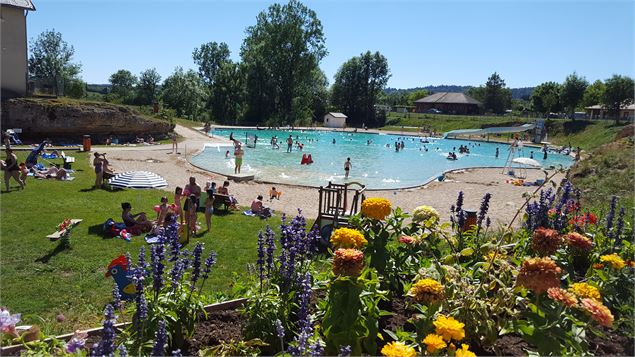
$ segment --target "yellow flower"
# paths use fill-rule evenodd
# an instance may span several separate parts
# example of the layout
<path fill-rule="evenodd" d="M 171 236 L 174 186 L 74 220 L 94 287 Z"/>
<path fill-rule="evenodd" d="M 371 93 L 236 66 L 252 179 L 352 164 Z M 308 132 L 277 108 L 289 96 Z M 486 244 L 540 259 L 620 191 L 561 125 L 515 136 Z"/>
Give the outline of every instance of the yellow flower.
<path fill-rule="evenodd" d="M 443 340 L 442 336 L 435 334 L 428 334 L 424 339 L 422 342 L 426 344 L 426 348 L 429 353 L 433 353 L 438 350 L 445 348 L 447 345 L 445 341 Z"/>
<path fill-rule="evenodd" d="M 416 352 L 414 348 L 407 346 L 401 342 L 390 342 L 382 348 L 381 352 L 383 356 L 392 357 L 416 357 Z"/>
<path fill-rule="evenodd" d="M 439 214 L 437 210 L 430 206 L 423 205 L 415 208 L 412 213 L 413 216 L 412 219 L 414 223 L 422 223 L 429 220 L 433 223 L 439 222 Z"/>
<path fill-rule="evenodd" d="M 384 198 L 368 198 L 362 202 L 361 213 L 366 216 L 378 220 L 383 220 L 391 211 L 391 202 Z"/>
<path fill-rule="evenodd" d="M 464 327 L 465 325 L 452 317 L 447 317 L 443 315 L 439 315 L 439 316 L 433 323 L 436 329 L 436 333 L 442 336 L 444 340 L 449 341 L 452 339 L 458 341 L 462 340 L 465 336 Z"/>
<path fill-rule="evenodd" d="M 333 231 L 331 236 L 330 241 L 335 248 L 352 248 L 359 249 L 365 246 L 367 242 L 362 233 L 354 229 L 346 228 L 340 228 Z"/>
<path fill-rule="evenodd" d="M 581 298 L 589 298 L 597 300 L 601 300 L 601 296 L 599 291 L 597 288 L 586 283 L 575 283 L 570 286 L 570 291 L 574 293 L 577 296 Z"/>
<path fill-rule="evenodd" d="M 604 255 L 600 257 L 600 261 L 607 263 L 613 268 L 618 270 L 624 268 L 626 265 L 625 261 L 618 255 L 614 253 L 609 255 Z"/>
<path fill-rule="evenodd" d="M 438 281 L 429 278 L 425 278 L 418 281 L 412 286 L 408 293 L 408 295 L 413 297 L 416 302 L 421 303 L 433 303 L 443 299 L 444 297 L 444 290 L 442 285 Z"/>
<path fill-rule="evenodd" d="M 461 349 L 457 349 L 455 353 L 455 357 L 476 357 L 476 354 L 468 349 L 470 347 L 466 344 L 462 344 L 461 347 Z"/>

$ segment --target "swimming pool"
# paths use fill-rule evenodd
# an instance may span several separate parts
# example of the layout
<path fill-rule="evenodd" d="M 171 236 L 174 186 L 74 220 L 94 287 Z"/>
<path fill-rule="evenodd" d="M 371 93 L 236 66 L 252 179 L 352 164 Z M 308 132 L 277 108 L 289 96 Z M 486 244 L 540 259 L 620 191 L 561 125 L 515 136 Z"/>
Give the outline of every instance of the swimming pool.
<path fill-rule="evenodd" d="M 420 185 L 448 170 L 475 167 L 503 167 L 507 158 L 509 145 L 461 140 L 429 138 L 427 143 L 421 143 L 419 137 L 400 136 L 396 135 L 322 131 L 234 129 L 215 129 L 212 135 L 228 138 L 233 131 L 234 138 L 245 143 L 247 135 L 258 136 L 256 147 L 252 148 L 243 145 L 245 152 L 241 173 L 255 174 L 255 179 L 261 181 L 314 186 L 327 185 L 329 181 L 336 183 L 356 181 L 364 184 L 370 189 L 386 189 L 410 187 Z M 207 144 L 203 151 L 190 159 L 193 164 L 204 169 L 222 174 L 233 174 L 234 168 L 233 147 L 229 144 Z M 532 150 L 535 159 L 545 167 L 561 165 L 568 168 L 573 160 L 568 156 L 550 152 L 547 160 L 543 160 L 541 149 L 525 147 L 520 150 L 520 156 L 530 157 Z M 304 145 L 303 150 L 299 151 L 294 144 L 292 153 L 287 153 L 286 139 L 290 136 Z M 349 178 L 345 179 L 344 163 L 349 156 L 351 159 L 352 167 Z M 303 154 L 311 154 L 314 163 L 310 165 L 300 165 Z M 470 154 L 459 154 L 457 150 L 461 144 L 470 148 Z M 270 142 L 273 135 L 278 137 L 279 149 L 272 149 Z M 456 161 L 446 160 L 448 152 L 456 151 L 458 157 Z M 405 149 L 395 152 L 396 140 L 404 141 Z M 499 158 L 494 157 L 498 146 L 500 153 Z M 230 157 L 226 158 L 226 150 L 230 150 Z"/>

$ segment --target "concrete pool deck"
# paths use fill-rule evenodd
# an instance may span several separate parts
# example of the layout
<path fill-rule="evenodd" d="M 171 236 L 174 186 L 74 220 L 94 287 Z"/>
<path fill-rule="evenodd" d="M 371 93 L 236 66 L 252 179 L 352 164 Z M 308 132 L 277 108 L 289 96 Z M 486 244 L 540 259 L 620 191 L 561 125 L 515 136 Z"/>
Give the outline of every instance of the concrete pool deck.
<path fill-rule="evenodd" d="M 501 173 L 503 168 L 471 168 L 447 173 L 445 182 L 434 181 L 419 187 L 396 190 L 374 190 L 368 192 L 367 197 L 383 197 L 389 199 L 394 207 L 399 206 L 407 212 L 422 204 L 431 205 L 439 211 L 443 220 L 448 220 L 450 206 L 455 203 L 459 190 L 464 192 L 466 208 L 479 209 L 481 198 L 488 192 L 492 194 L 489 215 L 495 224 L 508 222 L 524 202 L 523 193 L 533 192 L 536 187 L 515 186 L 505 182 L 511 178 Z M 107 152 L 110 163 L 116 171 L 146 170 L 154 172 L 164 177 L 169 184 L 165 191 L 173 192 L 176 186 L 185 186 L 190 176 L 196 177 L 198 183 L 203 187 L 207 181 L 213 181 L 220 185 L 226 179 L 225 175 L 211 173 L 193 166 L 186 159 L 200 151 L 206 143 L 229 143 L 226 139 L 207 136 L 199 131 L 177 125 L 175 131 L 185 139 L 178 144 L 181 155 L 171 154 L 171 144 L 129 147 L 113 147 L 99 148 L 99 152 Z M 300 207 L 308 219 L 317 217 L 318 201 L 318 189 L 282 184 L 270 184 L 250 181 L 238 183 L 231 182 L 229 192 L 236 197 L 241 205 L 247 206 L 261 193 L 265 198 L 272 185 L 283 192 L 280 199 L 264 203 L 279 213 L 295 214 Z M 527 180 L 544 179 L 544 173 L 540 169 L 528 169 Z M 559 172 L 554 178 L 557 184 L 565 177 Z M 173 195 L 166 193 L 171 202 Z"/>

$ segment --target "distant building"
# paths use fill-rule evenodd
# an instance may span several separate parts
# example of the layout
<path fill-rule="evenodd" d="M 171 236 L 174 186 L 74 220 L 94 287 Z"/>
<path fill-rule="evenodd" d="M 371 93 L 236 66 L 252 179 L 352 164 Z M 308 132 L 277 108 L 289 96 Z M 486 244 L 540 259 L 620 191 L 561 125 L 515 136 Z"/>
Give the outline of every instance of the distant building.
<path fill-rule="evenodd" d="M 0 13 L 1 21 L 0 25 L 1 63 L 1 73 L 0 71 L 1 84 L 0 89 L 2 98 L 20 97 L 26 95 L 27 91 L 28 70 L 27 63 L 27 35 L 26 18 L 29 10 L 34 12 L 35 8 L 31 0 L 0 0 Z"/>
<path fill-rule="evenodd" d="M 334 112 L 328 112 L 324 117 L 324 127 L 337 128 L 342 128 L 346 127 L 346 122 L 347 116 L 342 113 Z"/>
<path fill-rule="evenodd" d="M 463 93 L 445 92 L 439 92 L 420 99 L 415 101 L 416 108 L 416 112 L 420 113 L 424 113 L 428 111 L 434 112 L 435 109 L 445 114 L 479 114 L 479 107 L 481 103 L 475 99 Z"/>
<path fill-rule="evenodd" d="M 598 104 L 591 106 L 585 108 L 589 119 L 616 119 L 610 115 L 610 111 L 603 105 Z M 626 105 L 625 104 L 621 106 L 619 113 L 619 118 L 623 120 L 635 120 L 635 104 Z"/>

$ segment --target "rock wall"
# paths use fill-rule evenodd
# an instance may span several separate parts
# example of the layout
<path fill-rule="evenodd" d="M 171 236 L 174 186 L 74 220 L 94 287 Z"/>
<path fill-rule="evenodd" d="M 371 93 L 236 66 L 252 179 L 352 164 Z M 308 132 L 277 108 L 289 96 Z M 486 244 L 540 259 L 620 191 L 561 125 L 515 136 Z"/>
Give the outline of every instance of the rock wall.
<path fill-rule="evenodd" d="M 152 135 L 156 138 L 163 138 L 175 126 L 165 121 L 148 119 L 137 114 L 127 107 L 103 103 L 70 102 L 54 99 L 19 98 L 2 101 L 1 124 L 3 130 L 11 128 L 21 128 L 23 133 L 19 135 L 23 139 L 61 138 L 81 140 L 82 136 L 88 134 L 93 138 L 93 142 L 100 142 L 110 135 L 121 139 L 133 138 L 137 135 Z"/>

